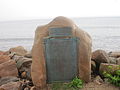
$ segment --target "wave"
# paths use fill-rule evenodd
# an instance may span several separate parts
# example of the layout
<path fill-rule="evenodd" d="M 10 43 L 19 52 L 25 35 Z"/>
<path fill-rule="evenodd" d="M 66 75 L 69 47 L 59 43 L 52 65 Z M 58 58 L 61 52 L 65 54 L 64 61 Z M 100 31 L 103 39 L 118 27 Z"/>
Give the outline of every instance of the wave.
<path fill-rule="evenodd" d="M 35 39 L 33 38 L 3 38 L 1 39 L 0 37 L 0 41 L 17 41 L 22 40 L 22 41 L 26 40 L 30 40 L 30 41 Z"/>

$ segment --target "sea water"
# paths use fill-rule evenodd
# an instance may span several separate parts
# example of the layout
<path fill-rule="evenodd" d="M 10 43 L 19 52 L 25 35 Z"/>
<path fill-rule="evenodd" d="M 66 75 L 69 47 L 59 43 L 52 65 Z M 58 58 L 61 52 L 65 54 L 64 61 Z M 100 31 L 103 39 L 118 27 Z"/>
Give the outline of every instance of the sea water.
<path fill-rule="evenodd" d="M 98 49 L 102 49 L 108 51 L 120 51 L 120 17 L 94 17 L 92 18 L 72 18 L 72 19 L 80 28 L 89 33 L 92 38 L 92 47 L 93 51 Z M 28 20 L 12 21 L 8 21 L 0 22 L 0 50 L 7 50 L 12 47 L 21 46 L 25 47 L 27 50 L 31 50 L 33 43 L 34 39 L 35 31 L 37 27 L 38 26 L 43 25 L 48 23 L 53 19 L 40 19 L 36 20 Z"/>

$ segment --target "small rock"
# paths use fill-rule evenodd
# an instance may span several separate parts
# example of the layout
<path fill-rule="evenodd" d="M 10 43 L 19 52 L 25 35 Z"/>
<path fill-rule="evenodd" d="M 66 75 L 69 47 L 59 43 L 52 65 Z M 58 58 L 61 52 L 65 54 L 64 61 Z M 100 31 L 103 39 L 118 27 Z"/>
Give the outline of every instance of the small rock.
<path fill-rule="evenodd" d="M 31 89 L 27 87 L 25 88 L 23 89 L 25 90 L 29 90 Z"/>
<path fill-rule="evenodd" d="M 16 62 L 24 58 L 23 56 L 14 55 L 11 59 L 15 60 Z"/>
<path fill-rule="evenodd" d="M 99 85 L 100 85 L 104 82 L 103 81 L 100 76 L 96 76 L 96 79 L 95 77 L 94 82 Z"/>
<path fill-rule="evenodd" d="M 31 66 L 32 60 L 33 59 L 27 58 L 22 58 L 18 60 L 17 63 L 17 68 L 20 69 L 22 67 L 27 67 Z"/>
<path fill-rule="evenodd" d="M 109 57 L 110 63 L 112 64 L 116 64 L 117 63 L 117 59 L 114 57 Z"/>
<path fill-rule="evenodd" d="M 30 89 L 33 85 L 33 83 L 31 87 L 31 81 L 25 80 L 23 84 L 22 82 L 22 90 L 30 90 Z"/>
<path fill-rule="evenodd" d="M 22 78 L 27 77 L 25 78 L 31 80 L 31 69 L 32 59 L 30 58 L 22 58 L 18 60 L 17 63 L 17 67 L 20 73 L 21 73 L 21 76 Z"/>
<path fill-rule="evenodd" d="M 33 88 L 32 86 L 30 90 L 36 90 L 34 85 Z"/>
<path fill-rule="evenodd" d="M 22 78 L 26 78 L 27 77 L 27 73 L 26 72 L 22 72 L 21 76 Z"/>
<path fill-rule="evenodd" d="M 95 73 L 96 67 L 96 65 L 94 61 L 91 61 L 91 65 L 92 73 Z"/>
<path fill-rule="evenodd" d="M 1 86 L 0 85 L 0 90 L 22 90 L 21 87 L 21 82 L 12 82 L 5 84 Z"/>
<path fill-rule="evenodd" d="M 104 78 L 104 82 L 107 84 L 111 84 L 110 83 L 108 78 Z"/>
<path fill-rule="evenodd" d="M 115 57 L 116 58 L 120 57 L 120 52 L 109 52 L 109 56 L 111 57 Z"/>
<path fill-rule="evenodd" d="M 15 52 L 10 54 L 9 53 L 9 57 L 12 59 L 15 55 Z"/>
<path fill-rule="evenodd" d="M 6 62 L 10 60 L 10 57 L 7 55 L 0 55 L 0 64 Z"/>
<path fill-rule="evenodd" d="M 18 47 L 10 48 L 9 51 L 11 53 L 15 53 L 17 55 L 24 56 L 27 52 L 28 51 L 23 48 L 25 47 L 19 46 Z"/>
<path fill-rule="evenodd" d="M 11 60 L 8 61 L 1 64 L 0 65 L 0 77 L 13 76 L 17 76 L 18 74 L 18 72 L 15 61 Z"/>
<path fill-rule="evenodd" d="M 93 60 L 98 63 L 100 64 L 101 63 L 108 63 L 109 61 L 109 57 L 107 53 L 103 50 L 97 50 L 93 52 L 92 55 L 92 60 Z"/>
<path fill-rule="evenodd" d="M 31 80 L 31 64 L 32 64 L 32 59 L 31 58 L 26 58 L 22 56 L 17 56 L 16 54 L 12 59 L 16 61 L 16 66 L 17 66 L 18 70 L 20 73 L 21 78 L 25 78 L 26 77 L 26 79 L 30 79 Z M 26 73 L 26 74 L 25 74 Z M 26 76 L 25 76 L 26 75 Z"/>
<path fill-rule="evenodd" d="M 11 82 L 15 82 L 19 81 L 19 78 L 11 76 L 6 76 L 8 77 L 2 77 L 0 80 L 0 86 L 7 83 Z"/>
<path fill-rule="evenodd" d="M 100 69 L 101 70 L 99 70 L 101 74 L 105 71 L 106 72 L 110 73 L 114 73 L 115 71 L 120 69 L 119 65 L 114 64 L 102 63 L 101 62 Z"/>
<path fill-rule="evenodd" d="M 117 58 L 117 65 L 120 65 L 120 58 Z"/>

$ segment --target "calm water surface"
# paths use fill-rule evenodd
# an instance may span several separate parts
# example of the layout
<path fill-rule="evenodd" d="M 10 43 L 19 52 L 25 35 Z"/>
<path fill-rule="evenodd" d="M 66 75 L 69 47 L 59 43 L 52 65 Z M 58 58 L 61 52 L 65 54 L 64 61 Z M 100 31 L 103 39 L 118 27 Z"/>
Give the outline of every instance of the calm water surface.
<path fill-rule="evenodd" d="M 107 51 L 120 51 L 120 18 L 118 17 L 114 17 L 109 18 L 72 18 L 77 25 L 82 29 L 89 33 L 91 36 L 93 40 L 93 50 L 99 49 L 103 49 Z M 53 19 L 42 19 L 40 20 L 33 20 L 15 21 L 10 21 L 0 22 L 0 50 L 7 50 L 12 47 L 19 46 L 24 46 L 26 49 L 31 50 L 33 43 L 34 33 L 37 26 L 41 25 L 46 24 L 52 20 Z"/>

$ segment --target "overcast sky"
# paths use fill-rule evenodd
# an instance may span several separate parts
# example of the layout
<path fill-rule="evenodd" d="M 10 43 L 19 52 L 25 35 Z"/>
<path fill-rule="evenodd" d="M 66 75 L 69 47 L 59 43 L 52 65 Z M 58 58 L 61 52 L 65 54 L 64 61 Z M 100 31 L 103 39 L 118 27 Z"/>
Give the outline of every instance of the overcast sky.
<path fill-rule="evenodd" d="M 50 18 L 52 18 L 58 16 L 76 17 L 109 17 L 116 16 L 116 17 L 120 16 L 120 0 L 0 0 L 0 21 L 12 20 L 16 20 L 33 19 Z"/>

